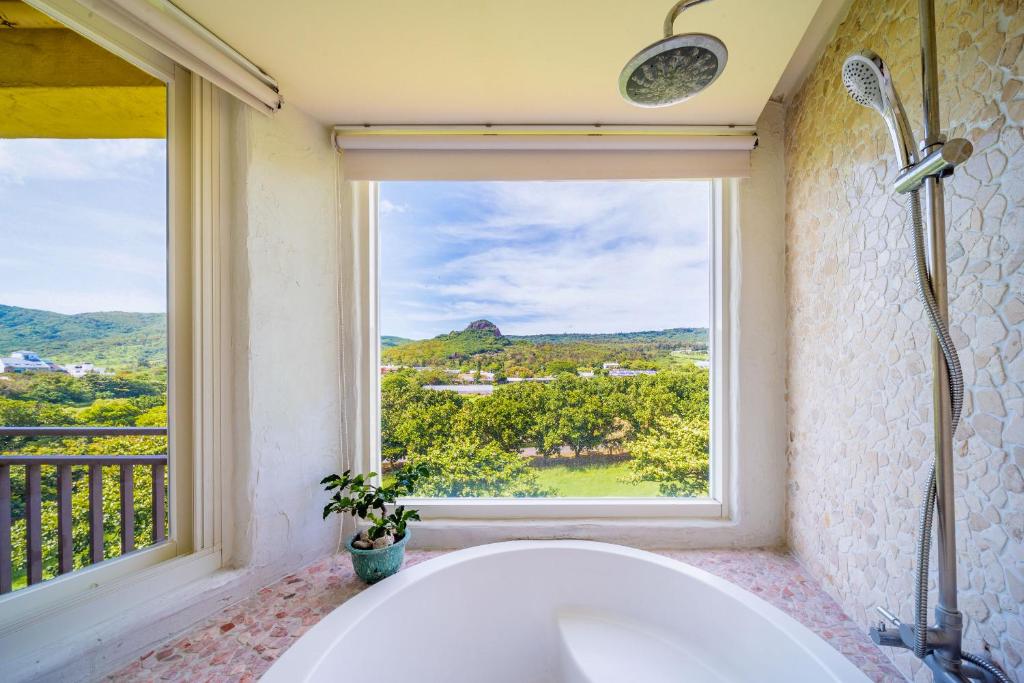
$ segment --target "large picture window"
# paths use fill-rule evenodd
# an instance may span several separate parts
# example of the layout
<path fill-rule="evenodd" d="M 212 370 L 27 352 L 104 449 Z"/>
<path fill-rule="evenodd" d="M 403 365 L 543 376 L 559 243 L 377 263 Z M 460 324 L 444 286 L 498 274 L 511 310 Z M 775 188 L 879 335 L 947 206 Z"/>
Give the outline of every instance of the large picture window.
<path fill-rule="evenodd" d="M 425 464 L 430 470 L 413 494 L 420 497 L 643 498 L 709 496 L 712 452 L 710 399 L 712 292 L 712 181 L 380 182 L 378 193 L 381 466 L 385 477 L 406 464 Z"/>

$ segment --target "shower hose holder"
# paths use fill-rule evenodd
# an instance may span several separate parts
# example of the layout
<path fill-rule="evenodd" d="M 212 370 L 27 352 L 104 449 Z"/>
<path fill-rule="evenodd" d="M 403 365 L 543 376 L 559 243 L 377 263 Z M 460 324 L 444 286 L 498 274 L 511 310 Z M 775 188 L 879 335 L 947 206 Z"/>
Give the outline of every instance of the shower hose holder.
<path fill-rule="evenodd" d="M 920 189 L 928 177 L 943 178 L 951 175 L 956 167 L 969 159 L 973 151 L 973 146 L 969 141 L 961 138 L 946 141 L 941 139 L 937 143 L 921 149 L 921 160 L 902 170 L 897 177 L 893 186 L 897 193 L 906 194 Z"/>

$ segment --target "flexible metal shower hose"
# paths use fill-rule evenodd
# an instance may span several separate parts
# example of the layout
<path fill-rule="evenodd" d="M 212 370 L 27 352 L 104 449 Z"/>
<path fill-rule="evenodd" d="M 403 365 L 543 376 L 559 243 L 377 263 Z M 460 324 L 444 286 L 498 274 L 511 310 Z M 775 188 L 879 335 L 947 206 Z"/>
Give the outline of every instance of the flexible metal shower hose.
<path fill-rule="evenodd" d="M 983 669 L 994 677 L 1000 683 L 1013 683 L 1007 675 L 993 663 L 977 655 L 966 652 L 961 653 L 962 658 Z"/>
<path fill-rule="evenodd" d="M 936 337 L 947 366 L 951 406 L 951 431 L 955 433 L 962 408 L 964 386 L 961 367 L 944 318 L 940 315 L 928 271 L 924 239 L 924 233 L 919 192 L 915 190 L 909 195 L 909 205 L 913 236 L 914 257 L 918 291 L 931 328 Z M 916 580 L 915 609 L 915 654 L 920 658 L 925 657 L 927 645 L 929 556 L 936 495 L 936 476 L 934 458 L 926 486 L 920 515 Z"/>
<path fill-rule="evenodd" d="M 909 194 L 909 204 L 912 226 L 916 276 L 919 294 L 927 315 L 929 323 L 944 357 L 948 373 L 951 410 L 951 433 L 955 433 L 962 413 L 964 390 L 964 382 L 961 366 L 946 323 L 939 310 L 928 272 L 919 192 L 915 190 Z M 926 655 L 928 624 L 928 589 L 929 557 L 934 513 L 936 501 L 936 469 L 933 457 L 920 515 L 916 580 L 915 611 L 915 655 L 921 659 Z M 1011 683 L 1008 677 L 994 665 L 979 656 L 964 652 L 962 657 L 990 673 L 1001 683 Z"/>

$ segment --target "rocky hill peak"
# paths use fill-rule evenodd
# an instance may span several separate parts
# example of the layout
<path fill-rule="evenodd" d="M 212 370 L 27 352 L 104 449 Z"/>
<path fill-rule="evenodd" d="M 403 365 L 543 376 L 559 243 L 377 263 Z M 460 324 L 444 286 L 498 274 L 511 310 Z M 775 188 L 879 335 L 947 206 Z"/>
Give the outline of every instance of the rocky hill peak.
<path fill-rule="evenodd" d="M 497 326 L 493 323 L 484 319 L 471 322 L 466 328 L 466 331 L 482 331 L 491 333 L 494 337 L 499 338 L 503 336 Z"/>

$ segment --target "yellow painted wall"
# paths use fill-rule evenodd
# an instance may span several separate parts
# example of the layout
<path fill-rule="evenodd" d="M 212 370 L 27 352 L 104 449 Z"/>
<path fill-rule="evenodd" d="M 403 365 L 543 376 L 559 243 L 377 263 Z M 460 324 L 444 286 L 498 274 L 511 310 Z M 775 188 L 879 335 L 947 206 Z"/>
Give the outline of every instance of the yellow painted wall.
<path fill-rule="evenodd" d="M 164 83 L 68 29 L 47 27 L 19 28 L 16 22 L 0 11 L 7 21 L 0 26 L 0 138 L 163 138 L 166 134 L 166 87 Z M 10 3 L 2 3 L 0 10 L 10 9 Z"/>
<path fill-rule="evenodd" d="M 164 138 L 166 134 L 166 88 L 93 86 L 89 87 L 39 88 L 0 88 L 0 138 Z"/>

